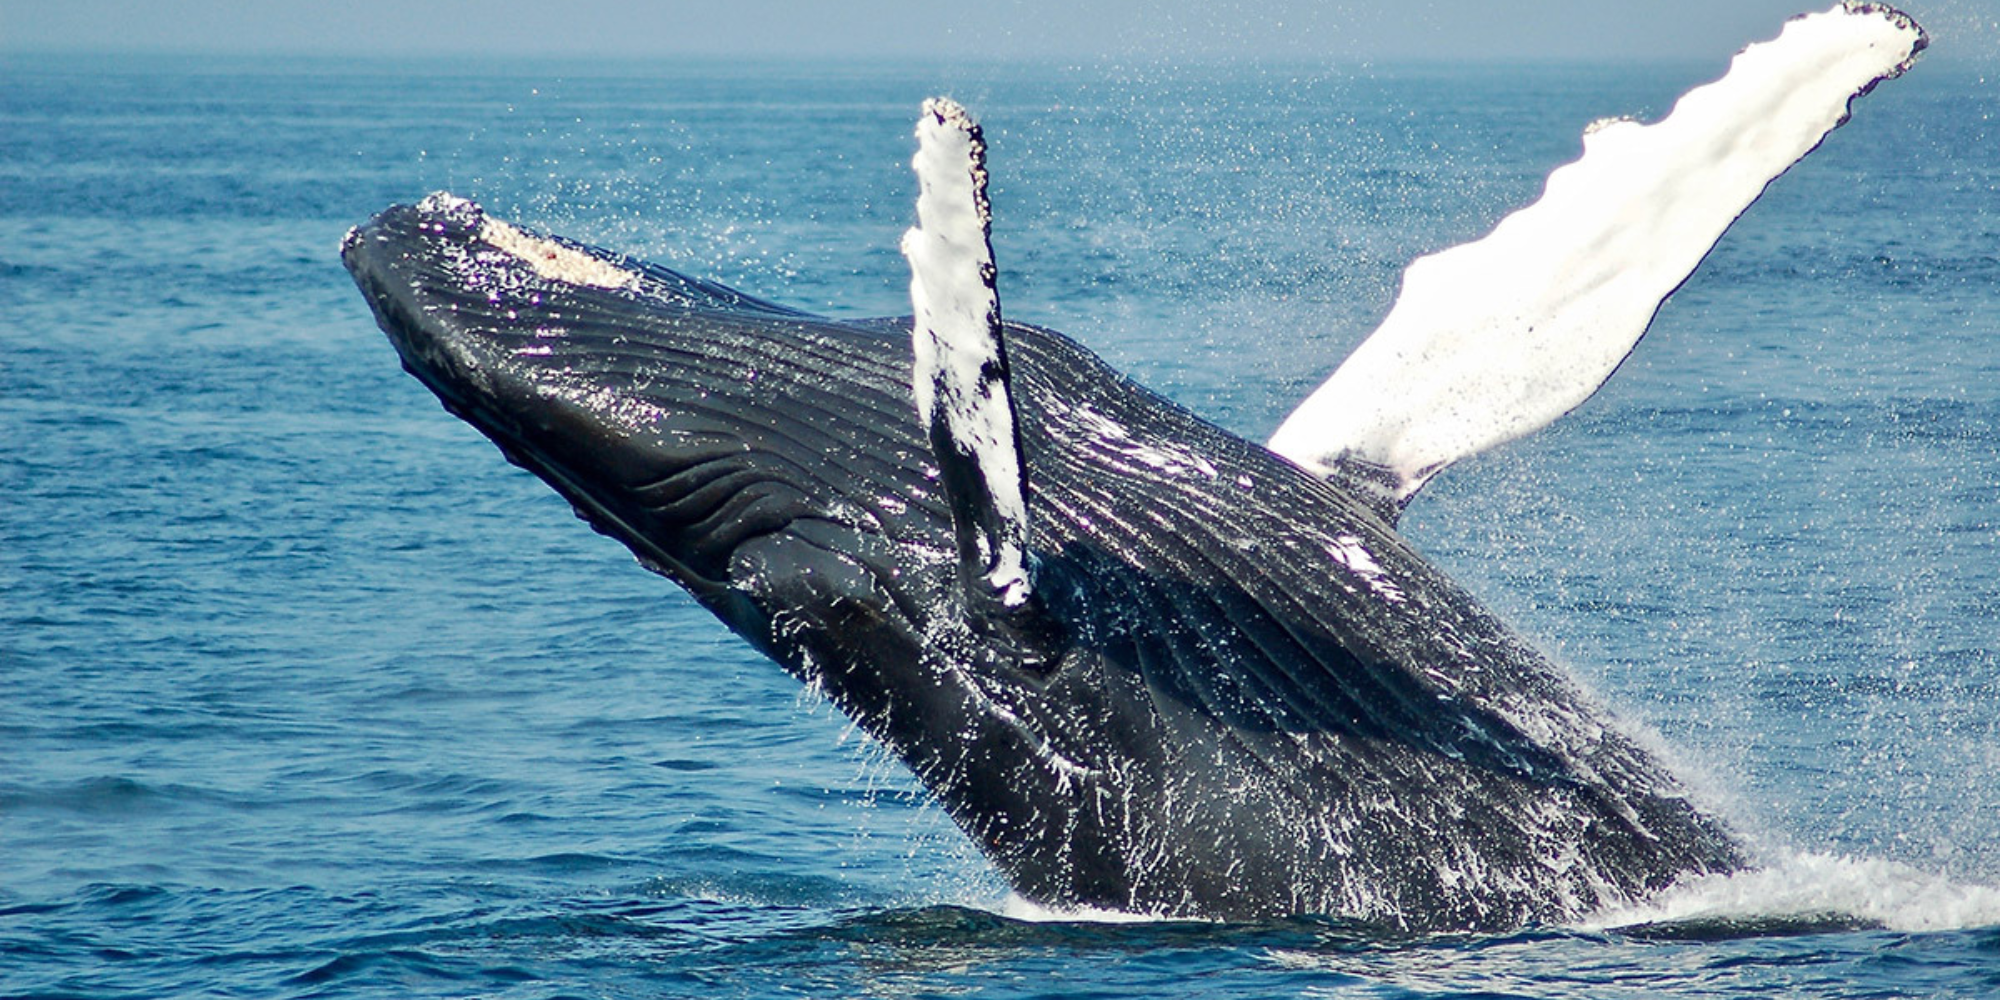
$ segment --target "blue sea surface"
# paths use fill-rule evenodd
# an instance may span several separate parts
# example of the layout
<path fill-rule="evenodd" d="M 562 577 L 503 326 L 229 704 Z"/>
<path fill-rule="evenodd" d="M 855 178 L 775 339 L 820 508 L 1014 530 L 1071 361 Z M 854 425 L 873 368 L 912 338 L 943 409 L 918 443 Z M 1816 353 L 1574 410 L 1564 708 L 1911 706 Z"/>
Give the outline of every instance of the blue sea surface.
<path fill-rule="evenodd" d="M 949 91 L 984 119 L 991 148 L 996 252 L 1010 316 L 1066 330 L 1139 379 L 1226 427 L 1260 440 L 1382 317 L 1410 258 L 1483 233 L 1577 151 L 1584 124 L 1611 114 L 1658 115 L 1723 64 L 1376 67 L 821 63 L 362 63 L 7 56 L 0 82 L 0 997 L 661 996 L 1987 997 L 2000 995 L 2000 112 L 1996 81 L 1940 63 L 1884 85 L 1738 223 L 1602 394 L 1544 433 L 1453 468 L 1412 505 L 1404 533 L 1643 728 L 1754 842 L 1768 871 L 1695 888 L 1648 911 L 1509 934 L 1402 937 L 1313 917 L 1252 925 L 1067 919 L 1019 903 L 904 770 L 665 581 L 644 571 L 404 375 L 336 258 L 342 232 L 385 206 L 447 188 L 516 221 L 638 254 L 791 305 L 848 317 L 908 310 L 898 235 L 912 221 L 911 126 L 921 98 Z"/>

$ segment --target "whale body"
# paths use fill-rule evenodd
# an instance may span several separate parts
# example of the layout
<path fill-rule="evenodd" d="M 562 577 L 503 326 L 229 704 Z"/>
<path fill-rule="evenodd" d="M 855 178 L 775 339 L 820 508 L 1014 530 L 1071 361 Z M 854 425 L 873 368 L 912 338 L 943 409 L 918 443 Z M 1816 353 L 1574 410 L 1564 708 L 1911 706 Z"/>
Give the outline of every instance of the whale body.
<path fill-rule="evenodd" d="M 1321 912 L 1414 927 L 1502 926 L 1558 918 L 1660 889 L 1686 873 L 1730 870 L 1743 856 L 1728 832 L 1691 805 L 1672 776 L 1548 661 L 1416 553 L 1359 500 L 1124 378 L 1068 338 L 1030 326 L 1007 327 L 1035 550 L 1043 560 L 1044 630 L 981 617 L 961 594 L 950 502 L 914 413 L 908 319 L 834 321 L 797 313 L 667 271 L 550 240 L 550 245 L 634 277 L 612 288 L 550 277 L 492 240 L 493 225 L 473 204 L 436 198 L 384 212 L 350 237 L 343 256 L 407 366 L 456 413 L 564 495 L 589 522 L 684 587 L 750 643 L 827 697 L 909 766 L 1023 895 L 1046 904 L 1226 918 Z"/>
<path fill-rule="evenodd" d="M 1747 848 L 1650 751 L 1568 676 L 1411 548 L 1393 526 L 1403 503 L 1443 466 L 1470 451 L 1459 432 L 1412 436 L 1409 412 L 1332 443 L 1291 422 L 1285 454 L 1237 437 L 1126 378 L 1061 333 L 1001 319 L 989 243 L 983 143 L 961 108 L 925 106 L 918 228 L 908 239 L 915 316 L 843 321 L 815 316 L 666 268 L 512 225 L 448 194 L 388 209 L 347 235 L 341 256 L 406 367 L 459 416 L 563 495 L 586 521 L 684 588 L 746 641 L 827 698 L 908 766 L 1021 895 L 1042 904 L 1227 920 L 1318 913 L 1412 930 L 1501 928 L 1565 920 L 1747 864 Z M 1500 440 L 1551 420 L 1608 376 L 1682 272 L 1578 374 L 1565 372 L 1537 415 L 1489 437 Z M 1880 7 L 1846 6 L 1820 17 L 1888 19 L 1911 36 L 1866 77 L 1836 86 L 1839 110 L 1765 171 L 1768 181 L 1845 118 L 1846 100 L 1906 65 L 1922 34 Z M 1312 403 L 1351 425 L 1359 398 L 1337 375 Z M 1695 263 L 1746 203 L 1720 206 L 1713 234 L 1684 237 Z"/>

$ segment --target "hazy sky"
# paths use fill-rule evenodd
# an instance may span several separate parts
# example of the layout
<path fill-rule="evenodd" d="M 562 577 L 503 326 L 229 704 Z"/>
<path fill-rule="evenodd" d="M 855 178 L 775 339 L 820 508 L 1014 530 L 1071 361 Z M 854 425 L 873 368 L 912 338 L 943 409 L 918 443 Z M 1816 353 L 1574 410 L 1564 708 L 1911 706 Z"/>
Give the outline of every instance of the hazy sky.
<path fill-rule="evenodd" d="M 691 54 L 898 56 L 1055 56 L 1073 59 L 1271 55 L 1348 60 L 1436 57 L 1578 58 L 1725 57 L 1748 41 L 1773 35 L 1784 18 L 1832 0 L 1532 0 L 1241 0 L 1058 0 L 822 0 L 664 0 L 150 0 L 0 0 L 0 51 L 159 51 L 205 53 L 424 55 L 511 54 L 637 56 Z M 1938 57 L 2000 61 L 2000 0 L 1913 0 L 1905 5 L 1933 31 Z"/>

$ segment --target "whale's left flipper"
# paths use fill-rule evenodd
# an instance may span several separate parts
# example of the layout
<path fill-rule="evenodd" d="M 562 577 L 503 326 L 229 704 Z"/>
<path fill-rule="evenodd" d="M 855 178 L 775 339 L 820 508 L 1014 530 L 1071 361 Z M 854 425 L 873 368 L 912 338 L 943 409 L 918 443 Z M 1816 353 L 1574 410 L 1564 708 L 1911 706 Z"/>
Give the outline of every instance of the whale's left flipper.
<path fill-rule="evenodd" d="M 918 225 L 905 233 L 901 248 L 911 266 L 913 386 L 920 423 L 937 461 L 939 483 L 952 516 L 967 624 L 987 647 L 1004 650 L 1004 657 L 1031 667 L 1052 661 L 1060 631 L 1034 594 L 1037 563 L 1030 551 L 1027 494 L 991 245 L 983 133 L 964 108 L 945 98 L 925 101 L 916 132 L 920 147 L 911 164 L 919 179 Z"/>
<path fill-rule="evenodd" d="M 1924 32 L 1907 15 L 1877 4 L 1848 3 L 1791 21 L 1777 39 L 1745 48 L 1723 79 L 1684 94 L 1666 120 L 1645 127 L 1629 120 L 1603 124 L 1586 133 L 1582 158 L 1551 173 L 1541 200 L 1507 217 L 1486 238 L 1416 260 L 1407 270 L 1397 302 L 1384 322 L 1278 429 L 1267 446 L 1311 472 L 1346 483 L 1391 520 L 1435 473 L 1463 458 L 1535 431 L 1582 403 L 1607 380 L 1643 335 L 1663 300 L 1683 283 L 1733 221 L 1780 175 L 1847 119 L 1851 100 L 1906 69 L 1926 43 Z"/>

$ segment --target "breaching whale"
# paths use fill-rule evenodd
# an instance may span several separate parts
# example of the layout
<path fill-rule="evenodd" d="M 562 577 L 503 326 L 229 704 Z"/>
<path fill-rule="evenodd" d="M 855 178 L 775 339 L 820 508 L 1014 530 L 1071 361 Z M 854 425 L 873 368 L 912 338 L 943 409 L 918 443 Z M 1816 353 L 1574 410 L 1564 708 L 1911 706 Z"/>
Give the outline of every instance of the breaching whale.
<path fill-rule="evenodd" d="M 1228 919 L 1311 913 L 1414 929 L 1499 928 L 1563 920 L 1748 863 L 1746 848 L 1647 749 L 1558 668 L 1413 550 L 1395 531 L 1396 516 L 1422 484 L 1451 462 L 1544 425 L 1594 392 L 1641 336 L 1654 311 L 1763 187 L 1845 119 L 1850 99 L 1907 67 L 1925 40 L 1910 19 L 1883 7 L 1850 5 L 1796 20 L 1658 123 L 1595 128 L 1582 159 L 1552 175 L 1546 195 L 1479 242 L 1414 263 L 1390 319 L 1263 447 L 1226 432 L 1112 370 L 1072 339 L 1001 317 L 982 133 L 959 106 L 934 100 L 920 114 L 918 225 L 907 235 L 912 317 L 830 320 L 628 257 L 514 226 L 448 194 L 389 209 L 347 235 L 341 256 L 408 369 L 461 417 L 770 658 L 812 685 L 902 760 L 1023 897 L 1048 905 Z"/>

